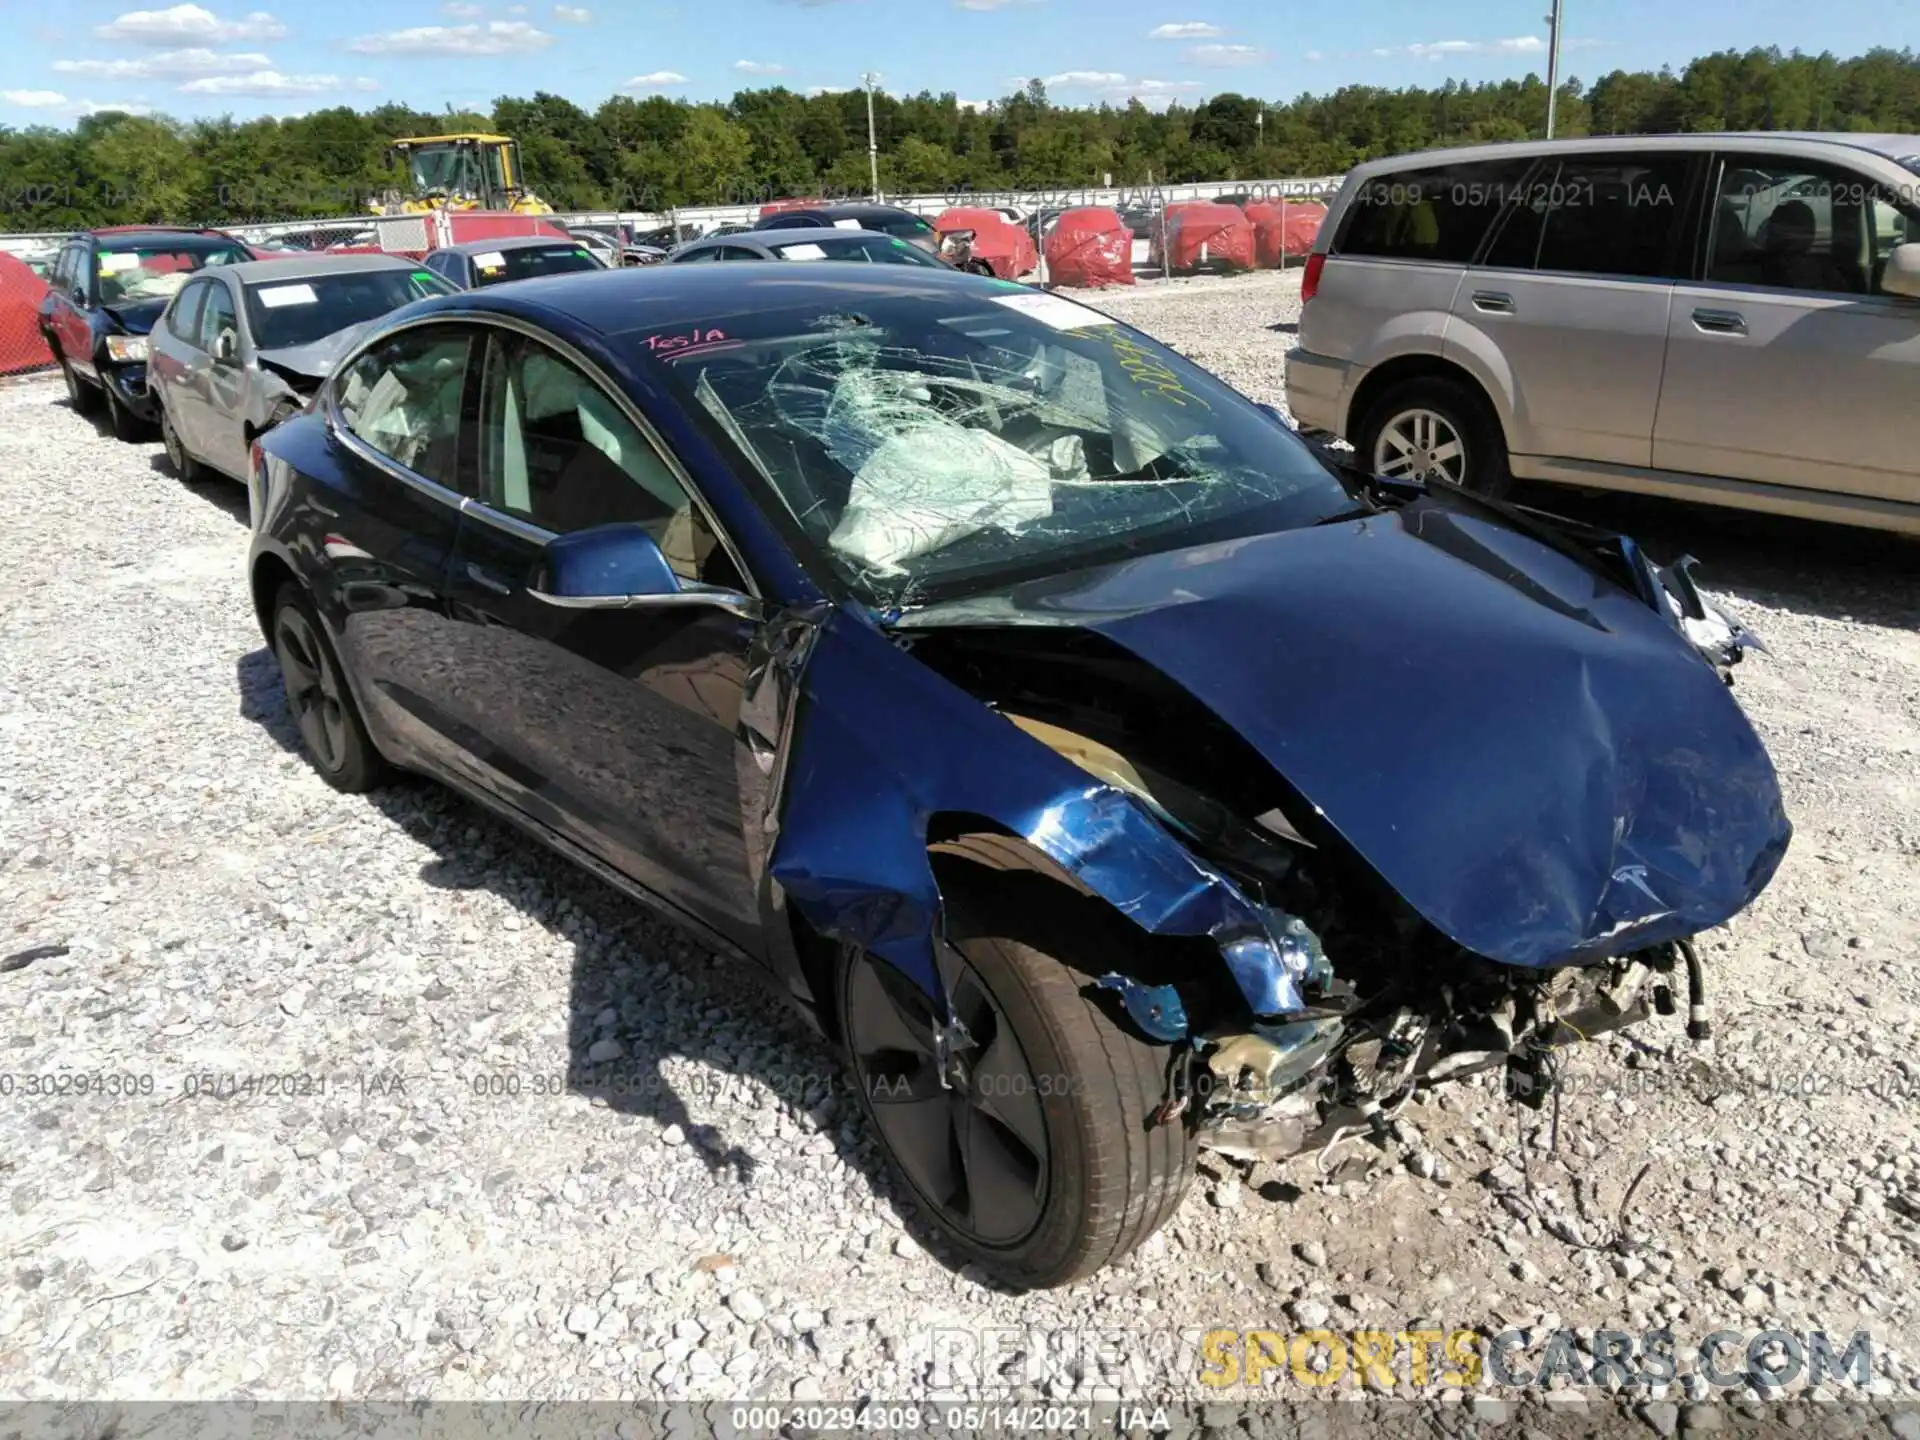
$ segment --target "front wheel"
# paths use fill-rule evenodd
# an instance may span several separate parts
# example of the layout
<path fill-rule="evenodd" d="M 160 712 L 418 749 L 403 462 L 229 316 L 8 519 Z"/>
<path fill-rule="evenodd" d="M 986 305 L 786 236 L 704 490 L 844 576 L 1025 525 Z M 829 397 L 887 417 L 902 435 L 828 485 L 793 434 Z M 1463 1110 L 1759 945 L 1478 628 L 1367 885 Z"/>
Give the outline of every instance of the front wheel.
<path fill-rule="evenodd" d="M 1193 1172 L 1196 1150 L 1181 1121 L 1155 1126 L 1148 1119 L 1164 1097 L 1169 1052 L 1126 1029 L 1099 1001 L 1091 983 L 1138 934 L 1105 907 L 1031 875 L 999 872 L 990 889 L 948 908 L 953 944 L 938 946 L 938 969 L 954 1018 L 944 1026 L 920 989 L 887 961 L 858 951 L 846 953 L 840 988 L 842 1032 L 865 1110 L 891 1160 L 929 1216 L 956 1249 L 1001 1280 L 1021 1289 L 1064 1285 L 1122 1258 L 1153 1234 L 1177 1209 Z"/>
<path fill-rule="evenodd" d="M 147 437 L 148 426 L 116 396 L 110 382 L 103 382 L 103 390 L 110 427 L 115 438 L 124 442 L 139 442 Z"/>
<path fill-rule="evenodd" d="M 328 784 L 346 793 L 359 793 L 376 787 L 385 777 L 386 765 L 373 744 L 318 617 L 297 584 L 283 583 L 275 598 L 272 626 L 273 647 L 283 678 L 288 707 L 312 763 Z"/>
<path fill-rule="evenodd" d="M 1439 480 L 1496 499 L 1511 487 L 1506 447 L 1497 420 L 1481 398 L 1459 382 L 1437 376 L 1417 378 L 1392 387 L 1369 408 L 1353 438 L 1359 463 L 1385 478 L 1416 481 Z"/>
<path fill-rule="evenodd" d="M 166 407 L 162 401 L 160 423 L 162 442 L 170 465 L 181 480 L 190 484 L 199 482 L 203 477 L 202 467 L 186 450 Z"/>
<path fill-rule="evenodd" d="M 78 373 L 63 352 L 56 351 L 56 357 L 63 376 L 71 408 L 77 413 L 87 417 L 97 413 L 102 397 L 102 392 L 89 385 Z"/>

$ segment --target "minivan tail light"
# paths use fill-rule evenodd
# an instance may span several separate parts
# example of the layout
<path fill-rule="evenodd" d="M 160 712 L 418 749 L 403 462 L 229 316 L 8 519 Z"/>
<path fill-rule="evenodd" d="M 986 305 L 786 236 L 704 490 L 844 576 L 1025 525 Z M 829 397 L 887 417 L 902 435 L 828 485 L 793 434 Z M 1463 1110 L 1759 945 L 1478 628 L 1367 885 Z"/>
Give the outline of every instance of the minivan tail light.
<path fill-rule="evenodd" d="M 1302 281 L 1301 296 L 1303 304 L 1311 300 L 1317 291 L 1327 256 L 1324 252 L 1315 251 L 1308 256 Z"/>

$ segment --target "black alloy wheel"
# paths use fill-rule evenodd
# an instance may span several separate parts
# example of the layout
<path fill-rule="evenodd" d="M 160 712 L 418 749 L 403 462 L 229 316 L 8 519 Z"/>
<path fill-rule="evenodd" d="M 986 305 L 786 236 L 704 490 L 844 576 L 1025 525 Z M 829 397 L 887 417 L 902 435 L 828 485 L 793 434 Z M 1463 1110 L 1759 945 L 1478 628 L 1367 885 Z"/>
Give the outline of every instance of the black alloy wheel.
<path fill-rule="evenodd" d="M 937 953 L 942 982 L 951 1000 L 953 1024 L 941 1025 L 924 995 L 895 966 L 863 953 L 853 958 L 847 975 L 846 1030 L 857 1075 L 882 1138 L 908 1182 L 951 1229 L 986 1247 L 1012 1246 L 1031 1234 L 1042 1218 L 1050 1175 L 1050 1155 L 1038 1081 L 1002 1008 L 980 976 L 957 951 L 942 944 Z"/>

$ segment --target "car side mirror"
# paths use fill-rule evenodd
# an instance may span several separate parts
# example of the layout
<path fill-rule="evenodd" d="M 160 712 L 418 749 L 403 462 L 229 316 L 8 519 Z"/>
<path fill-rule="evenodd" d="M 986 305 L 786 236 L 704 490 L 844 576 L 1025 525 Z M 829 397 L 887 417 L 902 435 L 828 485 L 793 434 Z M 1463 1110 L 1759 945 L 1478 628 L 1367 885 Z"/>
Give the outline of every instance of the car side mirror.
<path fill-rule="evenodd" d="M 562 609 L 596 610 L 698 605 L 723 609 L 745 618 L 759 618 L 760 610 L 754 598 L 738 592 L 679 579 L 659 545 L 643 527 L 631 522 L 617 522 L 561 535 L 546 543 L 530 595 Z"/>
<path fill-rule="evenodd" d="M 238 351 L 237 333 L 231 328 L 223 328 L 215 337 L 213 349 L 213 357 L 218 363 L 231 364 L 236 359 Z"/>
<path fill-rule="evenodd" d="M 1884 293 L 1910 299 L 1920 299 L 1920 242 L 1908 241 L 1894 247 L 1887 260 L 1881 280 L 1881 287 Z"/>
<path fill-rule="evenodd" d="M 70 292 L 69 297 L 74 304 L 84 308 L 88 303 L 86 291 L 83 286 L 75 286 Z"/>

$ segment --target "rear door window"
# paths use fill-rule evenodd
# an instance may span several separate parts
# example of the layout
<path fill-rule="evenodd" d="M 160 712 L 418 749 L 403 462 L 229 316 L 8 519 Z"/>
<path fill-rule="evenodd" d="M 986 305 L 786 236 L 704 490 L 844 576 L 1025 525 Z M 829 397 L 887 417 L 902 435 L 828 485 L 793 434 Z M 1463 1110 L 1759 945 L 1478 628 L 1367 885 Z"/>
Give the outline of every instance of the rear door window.
<path fill-rule="evenodd" d="M 1333 254 L 1465 264 L 1472 260 L 1493 221 L 1517 192 L 1535 162 L 1524 157 L 1399 171 L 1378 176 L 1356 187 Z"/>
<path fill-rule="evenodd" d="M 1490 267 L 1637 278 L 1676 279 L 1684 277 L 1690 259 L 1685 228 L 1689 178 L 1697 157 L 1684 153 L 1578 155 L 1542 167 L 1528 179 L 1483 262 Z"/>

